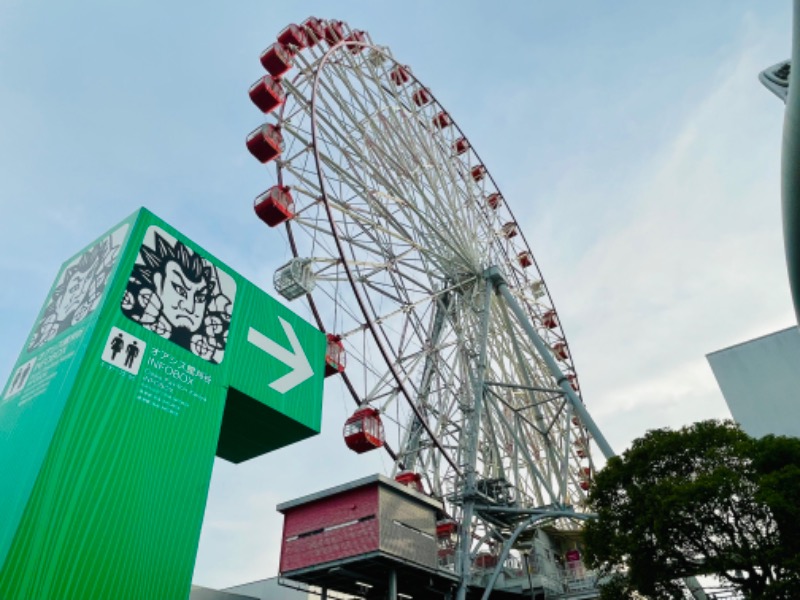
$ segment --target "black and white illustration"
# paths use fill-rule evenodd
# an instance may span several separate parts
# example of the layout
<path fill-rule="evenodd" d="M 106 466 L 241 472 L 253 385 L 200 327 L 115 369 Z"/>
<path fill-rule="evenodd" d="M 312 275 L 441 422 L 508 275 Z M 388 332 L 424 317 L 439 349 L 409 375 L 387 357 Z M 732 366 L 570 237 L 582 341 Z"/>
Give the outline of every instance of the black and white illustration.
<path fill-rule="evenodd" d="M 111 273 L 117 260 L 129 226 L 125 224 L 78 256 L 64 268 L 53 291 L 47 301 L 46 306 L 39 321 L 34 328 L 34 332 L 27 350 L 29 352 L 42 346 L 85 318 L 97 308 Z"/>
<path fill-rule="evenodd" d="M 5 394 L 4 399 L 8 399 L 14 396 L 23 390 L 29 378 L 37 359 L 34 357 L 18 367 L 12 376 L 9 386 Z"/>
<path fill-rule="evenodd" d="M 102 360 L 125 371 L 134 375 L 138 374 L 147 345 L 144 341 L 116 327 L 112 327 L 103 350 Z"/>
<path fill-rule="evenodd" d="M 153 226 L 146 233 L 124 295 L 121 307 L 123 313 L 132 320 L 211 363 L 220 363 L 224 355 L 235 297 L 236 287 L 234 279 L 215 265 L 160 228 Z"/>

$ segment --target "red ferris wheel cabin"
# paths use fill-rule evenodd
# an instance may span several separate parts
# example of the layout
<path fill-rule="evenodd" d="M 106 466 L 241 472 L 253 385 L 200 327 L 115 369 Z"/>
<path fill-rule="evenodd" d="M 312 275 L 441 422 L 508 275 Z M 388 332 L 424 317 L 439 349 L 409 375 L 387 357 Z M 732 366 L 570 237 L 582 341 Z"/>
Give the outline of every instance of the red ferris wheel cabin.
<path fill-rule="evenodd" d="M 304 28 L 295 24 L 289 24 L 278 34 L 277 41 L 285 46 L 292 45 L 302 49 L 308 46 L 308 40 L 306 32 Z"/>
<path fill-rule="evenodd" d="M 450 126 L 452 124 L 452 120 L 448 113 L 441 111 L 433 119 L 433 124 L 440 129 Z"/>
<path fill-rule="evenodd" d="M 324 31 L 324 36 L 329 45 L 333 45 L 344 39 L 344 22 L 337 20 L 332 20 L 327 22 Z"/>
<path fill-rule="evenodd" d="M 456 141 L 452 143 L 452 148 L 456 155 L 461 155 L 468 151 L 470 147 L 469 142 L 463 137 L 459 137 Z"/>
<path fill-rule="evenodd" d="M 366 37 L 365 32 L 359 30 L 355 30 L 343 40 L 346 42 L 355 42 L 352 44 L 348 45 L 348 48 L 351 53 L 356 54 L 360 53 L 364 48 L 362 44 L 366 42 Z"/>
<path fill-rule="evenodd" d="M 343 343 L 340 336 L 328 333 L 327 336 L 326 361 L 324 377 L 344 372 L 346 363 L 346 354 Z"/>
<path fill-rule="evenodd" d="M 415 104 L 419 107 L 423 106 L 429 103 L 432 99 L 431 95 L 427 88 L 420 88 L 411 96 Z"/>
<path fill-rule="evenodd" d="M 279 42 L 276 42 L 264 50 L 261 55 L 260 60 L 263 67 L 274 77 L 280 77 L 290 69 L 292 65 L 292 55 L 288 48 Z"/>
<path fill-rule="evenodd" d="M 249 90 L 249 96 L 251 100 L 264 114 L 268 114 L 285 102 L 285 94 L 282 86 L 280 80 L 270 75 L 265 75 L 251 86 Z"/>
<path fill-rule="evenodd" d="M 282 151 L 283 140 L 280 128 L 272 124 L 264 124 L 251 132 L 248 136 L 246 141 L 246 145 L 251 154 L 262 163 L 266 163 L 276 158 Z"/>
<path fill-rule="evenodd" d="M 408 67 L 400 66 L 396 66 L 390 73 L 390 77 L 392 81 L 396 86 L 400 86 L 406 84 L 410 79 L 410 72 Z"/>
<path fill-rule="evenodd" d="M 343 432 L 346 445 L 352 450 L 360 454 L 383 446 L 385 438 L 384 428 L 378 410 L 368 406 L 356 410 L 354 414 L 345 421 Z"/>
<path fill-rule="evenodd" d="M 289 186 L 274 186 L 260 195 L 255 199 L 254 209 L 258 217 L 270 227 L 274 227 L 290 219 L 294 216 L 294 204 Z"/>
<path fill-rule="evenodd" d="M 324 39 L 324 31 L 325 25 L 323 21 L 315 17 L 309 17 L 301 24 L 305 29 L 307 36 L 306 35 L 307 47 L 314 47 L 320 40 Z"/>

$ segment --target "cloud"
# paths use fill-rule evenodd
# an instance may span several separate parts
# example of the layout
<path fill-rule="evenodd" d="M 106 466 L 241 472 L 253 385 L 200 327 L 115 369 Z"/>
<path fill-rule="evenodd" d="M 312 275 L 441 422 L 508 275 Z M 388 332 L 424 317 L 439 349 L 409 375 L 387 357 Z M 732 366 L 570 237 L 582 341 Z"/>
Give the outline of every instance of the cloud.
<path fill-rule="evenodd" d="M 779 207 L 780 105 L 765 103 L 769 95 L 757 85 L 755 75 L 768 61 L 760 44 L 750 44 L 711 73 L 700 101 L 681 115 L 668 142 L 645 163 L 637 157 L 619 157 L 618 188 L 631 194 L 629 198 L 599 197 L 591 192 L 555 199 L 552 218 L 539 226 L 538 244 L 550 250 L 546 275 L 566 329 L 588 404 L 598 418 L 602 429 L 612 429 L 622 410 L 631 427 L 615 433 L 617 450 L 650 428 L 728 414 L 704 357 L 707 352 L 789 324 L 791 316 L 783 259 Z M 586 198 L 602 203 L 604 214 L 583 221 L 581 203 Z"/>

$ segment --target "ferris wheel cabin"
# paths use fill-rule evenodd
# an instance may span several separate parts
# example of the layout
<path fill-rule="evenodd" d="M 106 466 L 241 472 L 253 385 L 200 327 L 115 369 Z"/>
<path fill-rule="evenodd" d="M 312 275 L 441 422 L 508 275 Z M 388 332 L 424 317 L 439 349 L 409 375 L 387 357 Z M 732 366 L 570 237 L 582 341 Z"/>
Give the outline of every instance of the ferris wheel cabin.
<path fill-rule="evenodd" d="M 306 37 L 307 47 L 314 47 L 320 40 L 324 39 L 324 26 L 322 21 L 315 17 L 308 17 L 302 24 L 302 26 L 305 30 L 307 35 Z"/>
<path fill-rule="evenodd" d="M 366 42 L 366 37 L 365 32 L 360 30 L 356 30 L 346 37 L 345 36 L 344 42 L 349 43 L 348 47 L 349 51 L 353 54 L 357 54 L 361 52 L 364 48 L 362 44 Z"/>
<path fill-rule="evenodd" d="M 305 28 L 302 27 L 295 24 L 289 24 L 278 34 L 277 41 L 284 46 L 294 46 L 300 49 L 308 47 L 308 39 Z"/>
<path fill-rule="evenodd" d="M 552 309 L 545 312 L 542 316 L 542 321 L 543 325 L 549 329 L 554 329 L 558 326 L 558 322 L 557 315 L 555 310 Z"/>
<path fill-rule="evenodd" d="M 413 102 L 419 107 L 421 107 L 432 101 L 432 97 L 429 91 L 425 88 L 421 88 L 412 95 Z"/>
<path fill-rule="evenodd" d="M 383 446 L 385 439 L 384 429 L 378 409 L 370 407 L 364 407 L 359 409 L 345 422 L 343 433 L 346 445 L 355 452 L 360 454 Z"/>
<path fill-rule="evenodd" d="M 290 50 L 285 46 L 279 42 L 275 42 L 262 52 L 260 59 L 262 66 L 274 77 L 279 78 L 292 67 L 292 56 Z"/>
<path fill-rule="evenodd" d="M 395 481 L 403 485 L 421 493 L 425 493 L 424 490 L 420 474 L 412 471 L 402 471 L 395 476 Z"/>
<path fill-rule="evenodd" d="M 486 203 L 492 210 L 496 210 L 501 204 L 503 200 L 502 195 L 498 192 L 493 192 L 486 197 Z"/>
<path fill-rule="evenodd" d="M 294 202 L 289 187 L 277 185 L 272 187 L 257 197 L 254 205 L 254 209 L 258 217 L 270 227 L 274 227 L 290 219 L 294 216 Z"/>
<path fill-rule="evenodd" d="M 344 372 L 346 364 L 346 355 L 343 343 L 340 336 L 331 333 L 327 334 L 326 363 L 324 376 L 327 377 Z"/>
<path fill-rule="evenodd" d="M 324 29 L 324 36 L 329 45 L 334 45 L 344 38 L 344 23 L 339 20 L 329 20 Z"/>
<path fill-rule="evenodd" d="M 395 85 L 398 86 L 404 85 L 406 83 L 410 80 L 410 72 L 408 67 L 402 66 L 396 66 L 390 73 L 390 78 Z"/>
<path fill-rule="evenodd" d="M 444 111 L 440 111 L 433 119 L 433 123 L 437 128 L 442 129 L 449 126 L 453 123 L 452 119 L 449 114 Z"/>
<path fill-rule="evenodd" d="M 311 261 L 308 259 L 296 257 L 277 269 L 273 276 L 273 284 L 276 291 L 287 300 L 291 301 L 310 293 L 315 288 L 315 277 L 311 268 Z"/>
<path fill-rule="evenodd" d="M 476 182 L 478 182 L 484 179 L 487 173 L 487 171 L 484 165 L 476 165 L 470 171 L 472 179 Z"/>
<path fill-rule="evenodd" d="M 468 141 L 463 137 L 459 137 L 456 141 L 452 143 L 452 147 L 455 154 L 459 155 L 463 154 L 469 150 L 470 146 Z"/>
<path fill-rule="evenodd" d="M 267 163 L 279 156 L 282 151 L 283 139 L 280 127 L 272 124 L 264 124 L 251 132 L 248 136 L 246 142 L 246 146 L 253 156 L 262 163 Z"/>
<path fill-rule="evenodd" d="M 577 376 L 573 373 L 571 373 L 566 375 L 567 380 L 574 391 L 579 391 L 578 381 L 577 380 Z M 574 418 L 573 421 L 574 423 Z"/>
<path fill-rule="evenodd" d="M 532 256 L 530 252 L 526 250 L 519 253 L 517 258 L 519 265 L 523 268 L 527 268 L 533 265 L 533 260 Z"/>
<path fill-rule="evenodd" d="M 511 221 L 504 224 L 501 229 L 502 233 L 505 238 L 510 239 L 518 235 L 518 226 L 515 221 Z"/>
<path fill-rule="evenodd" d="M 265 75 L 251 86 L 249 90 L 249 96 L 251 100 L 264 114 L 268 114 L 274 110 L 285 102 L 285 93 L 279 79 L 269 75 Z"/>
<path fill-rule="evenodd" d="M 559 360 L 564 361 L 569 360 L 569 355 L 566 343 L 561 341 L 553 345 L 552 349 L 553 353 Z"/>

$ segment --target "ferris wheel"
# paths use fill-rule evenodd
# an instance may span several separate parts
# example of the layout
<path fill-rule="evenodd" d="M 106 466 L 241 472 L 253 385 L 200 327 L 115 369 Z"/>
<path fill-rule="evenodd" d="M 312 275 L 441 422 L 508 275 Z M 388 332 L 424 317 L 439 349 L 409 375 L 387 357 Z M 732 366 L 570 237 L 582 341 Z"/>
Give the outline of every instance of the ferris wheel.
<path fill-rule="evenodd" d="M 267 74 L 250 87 L 250 97 L 266 116 L 266 122 L 247 137 L 247 147 L 258 160 L 274 169 L 275 185 L 256 198 L 255 211 L 267 225 L 284 227 L 293 258 L 275 273 L 274 288 L 288 300 L 306 301 L 319 327 L 329 335 L 326 374 L 339 376 L 355 402 L 355 412 L 345 425 L 344 440 L 356 453 L 382 449 L 390 454 L 394 479 L 443 501 L 446 514 L 438 526 L 441 564 L 468 579 L 475 570 L 496 564 L 531 542 L 529 531 L 539 519 L 580 515 L 594 473 L 593 445 L 609 456 L 611 451 L 583 405 L 575 366 L 552 299 L 524 235 L 489 171 L 454 119 L 406 65 L 396 62 L 388 48 L 374 44 L 369 34 L 339 21 L 310 18 L 300 25 L 289 25 L 260 57 Z"/>

